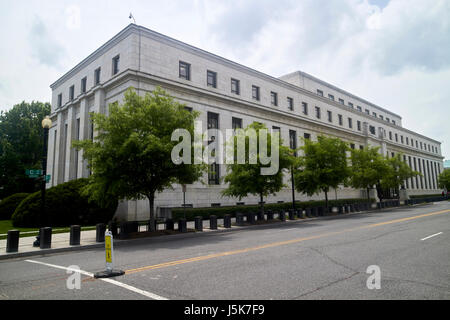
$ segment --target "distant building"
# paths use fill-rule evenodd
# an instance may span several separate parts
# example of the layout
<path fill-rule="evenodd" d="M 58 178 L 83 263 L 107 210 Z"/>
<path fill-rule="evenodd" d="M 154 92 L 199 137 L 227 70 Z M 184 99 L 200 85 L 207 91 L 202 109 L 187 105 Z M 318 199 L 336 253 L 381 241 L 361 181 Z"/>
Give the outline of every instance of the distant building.
<path fill-rule="evenodd" d="M 443 164 L 444 168 L 450 168 L 450 160 L 444 160 L 444 166 Z"/>
<path fill-rule="evenodd" d="M 117 101 L 122 103 L 125 90 L 132 86 L 142 95 L 160 86 L 178 101 L 199 112 L 204 128 L 217 128 L 221 130 L 247 126 L 255 121 L 263 123 L 272 130 L 279 130 L 284 143 L 289 146 L 291 141 L 302 143 L 302 138 L 315 140 L 321 134 L 338 137 L 358 149 L 367 146 L 379 146 L 382 153 L 390 157 L 401 152 L 404 160 L 412 169 L 419 171 L 423 175 L 405 181 L 405 188 L 412 194 L 432 194 L 438 192 L 437 177 L 443 170 L 443 160 L 440 142 L 404 128 L 401 116 L 303 72 L 298 71 L 276 78 L 135 24 L 130 24 L 111 39 L 52 84 L 52 103 L 51 116 L 53 123 L 49 136 L 48 159 L 47 171 L 51 176 L 49 187 L 77 178 L 88 177 L 90 173 L 82 156 L 82 152 L 70 147 L 71 140 L 96 139 L 89 116 L 89 112 L 107 113 L 109 104 Z M 250 196 L 241 200 L 220 195 L 225 186 L 221 179 L 226 173 L 225 165 L 212 164 L 205 185 L 200 183 L 187 186 L 186 203 L 195 207 L 203 207 L 258 203 L 258 196 Z M 119 214 L 127 219 L 144 220 L 149 216 L 148 200 L 122 202 Z M 155 206 L 159 213 L 165 208 L 180 207 L 183 202 L 181 186 L 175 185 L 173 190 L 168 190 L 156 195 Z M 364 196 L 364 190 L 341 187 L 337 192 L 337 198 L 355 198 Z M 291 189 L 287 187 L 276 195 L 266 198 L 265 202 L 291 201 Z M 297 200 L 324 199 L 322 194 L 311 197 L 296 193 Z M 285 177 L 285 184 L 290 185 L 289 178 Z"/>

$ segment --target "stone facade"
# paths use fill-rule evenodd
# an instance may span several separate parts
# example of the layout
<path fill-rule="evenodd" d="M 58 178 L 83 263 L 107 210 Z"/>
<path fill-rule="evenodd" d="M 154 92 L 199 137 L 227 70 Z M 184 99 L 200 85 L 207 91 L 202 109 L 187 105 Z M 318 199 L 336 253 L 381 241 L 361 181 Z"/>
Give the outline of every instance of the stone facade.
<path fill-rule="evenodd" d="M 82 151 L 78 152 L 69 146 L 71 140 L 96 138 L 89 119 L 89 112 L 107 113 L 109 103 L 122 102 L 125 90 L 132 86 L 142 95 L 159 85 L 179 101 L 200 112 L 200 118 L 206 131 L 208 112 L 218 114 L 220 130 L 232 128 L 232 117 L 242 119 L 243 128 L 255 121 L 264 123 L 268 128 L 279 127 L 282 139 L 288 146 L 290 129 L 296 131 L 298 147 L 306 133 L 314 140 L 320 134 L 335 136 L 352 143 L 356 149 L 368 145 L 381 147 L 381 152 L 390 156 L 402 152 L 405 156 L 404 160 L 414 169 L 424 173 L 424 177 L 410 179 L 405 184 L 409 194 L 440 193 L 437 186 L 437 176 L 443 169 L 440 142 L 434 140 L 404 128 L 400 116 L 300 71 L 278 78 L 270 76 L 134 24 L 130 25 L 51 85 L 52 93 L 52 125 L 49 136 L 48 163 L 47 172 L 52 175 L 48 187 L 77 178 L 88 177 L 90 173 L 83 158 Z M 186 203 L 196 207 L 208 207 L 212 205 L 233 205 L 237 203 L 256 204 L 259 200 L 257 196 L 240 199 L 221 197 L 220 193 L 224 187 L 223 182 L 217 185 L 196 183 L 187 187 Z M 144 220 L 149 216 L 148 201 L 126 201 L 120 204 L 117 214 L 121 219 Z M 155 205 L 160 215 L 164 214 L 166 208 L 182 206 L 183 196 L 180 186 L 175 185 L 172 190 L 167 190 L 156 196 Z M 364 191 L 341 187 L 335 193 L 338 198 L 360 197 Z M 268 197 L 265 202 L 292 201 L 291 189 L 288 187 L 275 196 Z M 190 64 L 190 79 L 180 78 L 179 61 Z M 216 87 L 207 86 L 207 70 L 216 73 Z M 239 94 L 231 92 L 231 79 L 239 79 Z M 259 86 L 259 100 L 252 98 L 252 86 Z M 277 94 L 277 106 L 271 104 L 271 91 Z M 311 199 L 296 192 L 296 200 Z M 220 177 L 226 173 L 225 165 L 220 165 Z M 97 84 L 94 77 L 99 67 L 100 73 Z M 293 109 L 289 109 L 288 98 L 293 100 Z M 85 77 L 86 91 L 82 91 L 82 82 Z M 74 85 L 74 96 L 70 98 L 70 89 Z M 312 199 L 322 199 L 324 195 L 318 194 Z M 320 108 L 320 119 L 316 113 L 316 107 Z M 114 60 L 117 56 L 118 62 L 114 71 Z M 286 177 L 286 184 L 290 186 L 290 180 Z M 332 191 L 330 198 L 335 199 Z M 305 103 L 308 109 L 304 113 Z"/>

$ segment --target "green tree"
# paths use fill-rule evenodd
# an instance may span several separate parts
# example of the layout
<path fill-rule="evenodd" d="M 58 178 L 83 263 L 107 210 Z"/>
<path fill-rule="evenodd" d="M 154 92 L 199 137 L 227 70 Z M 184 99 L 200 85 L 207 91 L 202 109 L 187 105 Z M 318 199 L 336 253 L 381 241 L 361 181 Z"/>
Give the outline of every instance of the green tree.
<path fill-rule="evenodd" d="M 281 139 L 274 139 L 274 135 L 268 132 L 266 127 L 262 124 L 254 122 L 244 130 L 239 130 L 233 138 L 233 144 L 227 144 L 233 146 L 233 152 L 235 160 L 233 164 L 227 164 L 227 174 L 223 180 L 230 185 L 221 193 L 226 196 L 238 197 L 240 199 L 249 195 L 258 195 L 260 199 L 260 209 L 262 214 L 264 214 L 264 198 L 271 194 L 277 193 L 284 187 L 283 180 L 283 170 L 290 168 L 293 160 L 290 149 L 282 145 Z M 272 143 L 277 143 L 278 147 L 278 170 L 273 174 L 262 174 L 262 170 L 271 166 L 271 164 L 262 164 L 266 161 L 261 161 L 260 155 L 261 143 L 253 144 L 250 131 L 257 132 L 255 137 L 259 142 L 265 131 L 267 134 L 267 146 L 268 155 L 271 156 Z M 245 152 L 244 163 L 240 163 L 238 156 L 238 144 L 240 139 L 245 142 Z M 251 161 L 252 157 L 256 157 L 256 161 Z M 255 148 L 252 152 L 252 144 Z"/>
<path fill-rule="evenodd" d="M 446 190 L 450 190 L 450 169 L 446 169 L 439 175 L 438 179 L 439 187 Z"/>
<path fill-rule="evenodd" d="M 302 192 L 310 196 L 321 191 L 325 193 L 326 206 L 328 209 L 328 193 L 331 188 L 336 188 L 345 181 L 349 173 L 346 152 L 348 148 L 347 144 L 338 138 L 319 136 L 317 143 L 308 139 L 304 139 L 305 145 L 299 149 L 303 150 L 303 155 L 298 158 L 294 173 L 294 177 L 295 187 L 298 192 Z"/>
<path fill-rule="evenodd" d="M 31 103 L 24 102 L 15 105 L 8 111 L 0 113 L 0 199 L 12 194 L 20 192 L 34 192 L 39 189 L 39 185 L 25 175 L 25 169 L 42 169 L 41 161 L 43 153 L 43 131 L 41 123 L 43 118 L 50 114 L 50 103 L 45 103 L 32 101 Z"/>
<path fill-rule="evenodd" d="M 163 90 L 159 87 L 142 97 L 131 88 L 126 92 L 123 106 L 117 103 L 109 105 L 109 116 L 92 112 L 91 116 L 95 129 L 98 133 L 94 140 L 74 141 L 73 146 L 78 149 L 83 149 L 85 158 L 92 171 L 89 183 L 85 190 L 95 200 L 103 202 L 113 199 L 148 199 L 150 208 L 149 229 L 153 232 L 155 223 L 154 207 L 155 193 L 171 187 L 175 183 L 192 183 L 200 178 L 204 166 L 185 163 L 175 164 L 171 157 L 172 150 L 178 142 L 171 140 L 172 134 L 176 129 L 185 129 L 194 137 L 194 119 L 198 116 L 198 112 L 186 110 L 185 105 L 178 103 Z"/>
<path fill-rule="evenodd" d="M 388 171 L 388 165 L 384 157 L 379 152 L 379 147 L 366 147 L 361 150 L 351 150 L 351 168 L 349 177 L 347 184 L 356 189 L 367 189 L 367 197 L 370 201 L 370 190 L 382 180 Z"/>
<path fill-rule="evenodd" d="M 402 160 L 403 154 L 396 154 L 395 156 L 388 159 L 386 159 L 387 167 L 386 173 L 383 176 L 379 183 L 379 188 L 392 188 L 396 189 L 400 186 L 404 189 L 404 182 L 408 179 L 416 176 L 421 174 L 419 172 L 412 170 L 406 162 Z"/>

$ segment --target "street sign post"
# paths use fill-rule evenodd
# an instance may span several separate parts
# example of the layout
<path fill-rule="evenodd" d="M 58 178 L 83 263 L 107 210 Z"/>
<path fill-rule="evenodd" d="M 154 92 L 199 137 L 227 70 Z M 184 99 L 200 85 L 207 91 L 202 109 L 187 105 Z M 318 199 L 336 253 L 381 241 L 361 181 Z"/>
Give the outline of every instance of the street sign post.
<path fill-rule="evenodd" d="M 121 270 L 115 270 L 114 267 L 114 259 L 113 240 L 113 236 L 111 231 L 106 231 L 105 234 L 105 258 L 106 270 L 104 271 L 98 272 L 94 274 L 95 279 L 96 278 L 103 278 L 119 276 L 124 274 L 125 272 Z"/>

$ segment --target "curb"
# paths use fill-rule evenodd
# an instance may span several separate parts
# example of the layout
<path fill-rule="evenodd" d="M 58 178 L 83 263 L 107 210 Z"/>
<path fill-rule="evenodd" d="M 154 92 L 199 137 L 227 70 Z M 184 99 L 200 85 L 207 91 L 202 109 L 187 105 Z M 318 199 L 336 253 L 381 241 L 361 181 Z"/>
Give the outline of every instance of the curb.
<path fill-rule="evenodd" d="M 318 220 L 325 220 L 337 218 L 339 219 L 353 215 L 371 213 L 381 212 L 394 209 L 400 209 L 428 205 L 431 203 L 418 203 L 420 204 L 379 209 L 372 209 L 367 211 L 353 212 L 328 216 L 325 216 L 301 219 L 281 221 L 274 219 L 275 222 L 259 224 L 252 224 L 241 226 L 234 226 L 231 228 L 226 228 L 220 227 L 220 229 L 204 232 L 189 232 L 163 236 L 138 238 L 134 239 L 126 239 L 122 240 L 118 239 L 114 239 L 114 244 L 115 248 L 139 242 L 148 242 L 151 240 L 155 242 L 187 238 L 193 236 L 203 236 L 212 235 L 217 233 L 221 233 L 239 231 L 250 229 L 260 229 L 266 227 L 277 226 L 281 224 L 292 223 L 300 223 Z M 4 260 L 34 256 L 43 256 L 51 254 L 75 251 L 80 251 L 100 248 L 104 248 L 104 242 L 92 244 L 58 248 L 40 249 L 40 251 L 19 252 L 13 253 L 8 253 L 4 255 L 0 255 L 0 261 Z"/>

